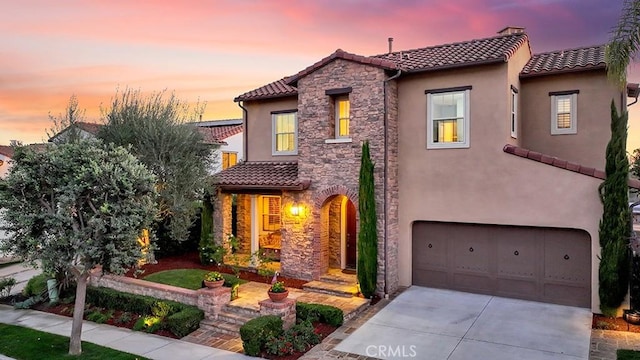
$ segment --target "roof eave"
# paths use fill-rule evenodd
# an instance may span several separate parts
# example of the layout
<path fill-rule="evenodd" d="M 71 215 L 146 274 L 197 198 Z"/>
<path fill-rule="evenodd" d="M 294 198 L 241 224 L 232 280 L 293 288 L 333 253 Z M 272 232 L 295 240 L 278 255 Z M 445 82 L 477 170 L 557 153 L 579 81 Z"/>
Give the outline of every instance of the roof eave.
<path fill-rule="evenodd" d="M 223 190 L 229 191 L 234 190 L 279 190 L 298 191 L 302 191 L 308 189 L 310 185 L 310 181 L 305 181 L 295 185 L 268 185 L 246 184 L 248 185 L 237 184 L 231 185 L 217 184 L 217 187 Z"/>
<path fill-rule="evenodd" d="M 232 101 L 236 102 L 244 101 L 263 100 L 274 99 L 288 97 L 293 97 L 298 95 L 296 91 L 295 93 L 279 94 L 266 95 L 262 96 L 243 97 L 242 95 L 237 97 Z"/>

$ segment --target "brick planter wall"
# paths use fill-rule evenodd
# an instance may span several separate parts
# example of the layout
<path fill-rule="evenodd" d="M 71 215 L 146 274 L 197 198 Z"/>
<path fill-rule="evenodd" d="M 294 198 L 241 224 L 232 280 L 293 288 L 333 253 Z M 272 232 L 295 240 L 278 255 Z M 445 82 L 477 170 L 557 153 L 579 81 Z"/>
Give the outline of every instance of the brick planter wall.
<path fill-rule="evenodd" d="M 101 275 L 96 271 L 90 277 L 90 285 L 98 287 L 103 287 L 127 293 L 138 295 L 147 296 L 159 299 L 173 301 L 188 305 L 196 306 L 205 312 L 205 319 L 215 320 L 225 304 L 230 303 L 230 288 L 224 287 L 213 289 L 204 288 L 197 290 L 186 289 L 169 285 L 160 284 L 143 280 L 107 274 Z"/>

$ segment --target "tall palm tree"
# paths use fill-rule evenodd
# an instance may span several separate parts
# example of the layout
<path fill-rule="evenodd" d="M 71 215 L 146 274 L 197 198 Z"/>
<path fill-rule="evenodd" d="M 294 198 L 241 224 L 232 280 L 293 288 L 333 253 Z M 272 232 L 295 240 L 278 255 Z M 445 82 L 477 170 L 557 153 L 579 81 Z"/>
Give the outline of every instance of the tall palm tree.
<path fill-rule="evenodd" d="M 607 46 L 605 55 L 608 68 L 608 77 L 613 81 L 621 88 L 626 87 L 627 68 L 631 60 L 640 50 L 640 0 L 624 0 L 622 11 L 617 27 L 613 30 L 609 44 Z"/>

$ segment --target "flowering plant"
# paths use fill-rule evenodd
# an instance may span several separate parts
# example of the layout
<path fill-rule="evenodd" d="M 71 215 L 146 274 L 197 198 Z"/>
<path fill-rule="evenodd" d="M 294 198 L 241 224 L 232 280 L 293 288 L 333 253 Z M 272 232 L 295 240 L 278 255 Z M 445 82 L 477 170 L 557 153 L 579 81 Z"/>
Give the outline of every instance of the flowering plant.
<path fill-rule="evenodd" d="M 204 280 L 207 281 L 217 281 L 224 280 L 224 278 L 220 272 L 214 271 L 215 272 L 210 272 L 205 275 Z"/>
<path fill-rule="evenodd" d="M 270 291 L 273 293 L 282 293 L 286 291 L 286 288 L 283 281 L 277 281 L 270 287 L 269 291 Z"/>

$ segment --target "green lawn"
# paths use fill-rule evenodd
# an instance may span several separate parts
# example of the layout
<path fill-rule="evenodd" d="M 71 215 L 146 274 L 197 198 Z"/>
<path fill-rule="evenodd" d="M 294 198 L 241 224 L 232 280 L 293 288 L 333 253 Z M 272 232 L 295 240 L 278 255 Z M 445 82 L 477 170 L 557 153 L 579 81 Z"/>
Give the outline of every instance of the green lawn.
<path fill-rule="evenodd" d="M 202 281 L 204 277 L 209 271 L 201 269 L 178 269 L 176 270 L 167 270 L 151 274 L 143 278 L 143 280 L 164 284 L 195 290 L 202 288 Z M 246 282 L 245 280 L 241 280 L 230 274 L 222 274 L 225 279 L 225 285 L 235 282 L 241 284 Z"/>
<path fill-rule="evenodd" d="M 617 351 L 617 359 L 620 360 L 640 360 L 640 351 L 637 351 L 620 349 L 618 350 Z"/>
<path fill-rule="evenodd" d="M 42 359 L 107 359 L 111 360 L 138 359 L 146 359 L 146 358 L 104 347 L 91 343 L 82 341 L 82 354 L 76 357 L 68 354 L 69 344 L 69 337 L 52 334 L 14 325 L 0 324 L 0 354 L 21 360 Z"/>

